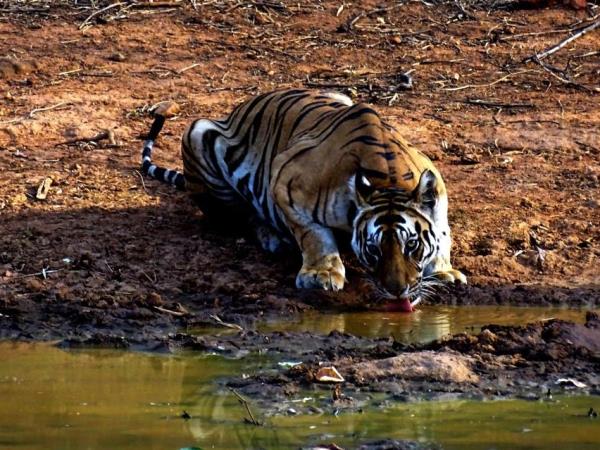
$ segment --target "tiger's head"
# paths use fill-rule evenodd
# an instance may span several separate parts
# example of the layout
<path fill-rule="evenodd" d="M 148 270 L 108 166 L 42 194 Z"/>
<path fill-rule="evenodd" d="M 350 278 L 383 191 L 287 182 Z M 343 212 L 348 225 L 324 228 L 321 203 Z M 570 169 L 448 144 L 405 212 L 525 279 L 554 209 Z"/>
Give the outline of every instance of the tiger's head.
<path fill-rule="evenodd" d="M 377 276 L 383 286 L 391 293 L 403 300 L 415 300 L 431 291 L 429 285 L 437 283 L 433 280 L 427 279 L 425 270 L 435 254 L 437 244 L 435 224 L 432 218 L 438 195 L 436 187 L 438 180 L 432 171 L 424 170 L 416 187 L 411 193 L 392 187 L 387 187 L 376 179 L 370 179 L 364 173 L 358 172 L 354 180 L 357 203 L 357 212 L 353 224 L 352 247 L 360 262 Z"/>

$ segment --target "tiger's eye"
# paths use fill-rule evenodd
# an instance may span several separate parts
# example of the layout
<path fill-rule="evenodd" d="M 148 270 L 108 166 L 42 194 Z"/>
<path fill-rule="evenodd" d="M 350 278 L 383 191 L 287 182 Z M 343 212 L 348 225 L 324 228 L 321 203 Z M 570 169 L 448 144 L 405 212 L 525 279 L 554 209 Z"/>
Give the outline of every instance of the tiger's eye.
<path fill-rule="evenodd" d="M 418 246 L 418 242 L 416 239 L 412 239 L 408 241 L 407 241 L 405 245 L 407 249 L 411 251 L 417 248 Z"/>

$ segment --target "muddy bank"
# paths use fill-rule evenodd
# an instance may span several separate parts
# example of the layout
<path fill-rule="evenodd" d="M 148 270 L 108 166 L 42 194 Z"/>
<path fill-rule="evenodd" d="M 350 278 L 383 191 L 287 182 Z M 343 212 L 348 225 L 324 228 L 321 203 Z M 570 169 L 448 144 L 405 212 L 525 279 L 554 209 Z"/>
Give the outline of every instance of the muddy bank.
<path fill-rule="evenodd" d="M 108 295 L 86 290 L 49 290 L 44 287 L 44 281 L 36 276 L 24 281 L 33 293 L 25 295 L 4 296 L 0 302 L 0 339 L 29 340 L 70 340 L 81 342 L 97 340 L 93 345 L 125 347 L 150 351 L 181 330 L 222 328 L 222 321 L 252 331 L 260 321 L 289 320 L 306 312 L 335 313 L 353 311 L 384 310 L 382 304 L 391 297 L 379 289 L 371 279 L 356 270 L 350 274 L 350 284 L 344 292 L 335 294 L 317 291 L 300 291 L 289 285 L 289 277 L 270 277 L 247 284 L 239 282 L 223 283 L 223 276 L 216 285 L 205 292 L 194 294 L 180 294 L 171 298 L 164 298 L 154 291 L 149 294 L 131 292 L 124 283 L 114 281 L 119 288 Z M 450 286 L 429 303 L 457 305 L 565 306 L 595 309 L 600 303 L 600 290 L 593 288 L 572 289 L 536 286 L 500 286 L 496 287 L 462 286 Z M 94 273 L 84 260 L 73 263 L 81 267 L 76 271 Z M 268 293 L 275 283 L 280 287 L 276 294 Z"/>
<path fill-rule="evenodd" d="M 391 339 L 368 339 L 335 332 L 325 336 L 302 333 L 269 333 L 243 332 L 229 337 L 207 337 L 178 334 L 162 343 L 169 350 L 188 349 L 234 357 L 244 357 L 251 353 L 270 356 L 277 362 L 260 372 L 222 381 L 223 385 L 243 393 L 268 414 L 306 414 L 347 410 L 356 411 L 368 406 L 384 406 L 390 401 L 415 401 L 427 399 L 490 399 L 512 397 L 551 401 L 554 394 L 564 391 L 600 395 L 600 321 L 597 314 L 589 312 L 584 325 L 555 319 L 518 327 L 488 325 L 478 335 L 458 334 L 423 345 L 403 345 Z M 322 382 L 322 367 L 335 367 L 345 381 L 330 383 Z M 310 396 L 317 400 L 306 407 L 296 399 Z"/>

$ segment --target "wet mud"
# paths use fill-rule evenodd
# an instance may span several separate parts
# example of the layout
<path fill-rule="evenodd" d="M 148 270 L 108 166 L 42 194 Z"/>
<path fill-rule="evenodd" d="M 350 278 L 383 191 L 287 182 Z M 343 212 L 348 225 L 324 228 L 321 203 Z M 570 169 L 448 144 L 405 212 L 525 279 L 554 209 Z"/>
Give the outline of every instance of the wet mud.
<path fill-rule="evenodd" d="M 596 313 L 587 313 L 585 325 L 555 319 L 519 327 L 488 325 L 477 335 L 461 333 L 422 345 L 404 345 L 390 339 L 368 339 L 334 332 L 327 336 L 316 336 L 305 333 L 275 333 L 267 334 L 249 333 L 216 341 L 198 336 L 190 340 L 179 336 L 170 344 L 240 357 L 240 352 L 251 350 L 277 356 L 279 366 L 255 375 L 226 380 L 225 384 L 246 395 L 271 414 L 285 414 L 291 404 L 297 413 L 316 414 L 314 403 L 305 409 L 291 400 L 308 396 L 320 399 L 318 408 L 330 412 L 347 410 L 356 411 L 368 407 L 385 405 L 391 401 L 447 400 L 458 399 L 494 399 L 512 397 L 534 400 L 552 401 L 553 394 L 569 393 L 600 395 L 600 321 Z M 344 381 L 324 382 L 321 375 L 323 367 L 335 367 Z"/>

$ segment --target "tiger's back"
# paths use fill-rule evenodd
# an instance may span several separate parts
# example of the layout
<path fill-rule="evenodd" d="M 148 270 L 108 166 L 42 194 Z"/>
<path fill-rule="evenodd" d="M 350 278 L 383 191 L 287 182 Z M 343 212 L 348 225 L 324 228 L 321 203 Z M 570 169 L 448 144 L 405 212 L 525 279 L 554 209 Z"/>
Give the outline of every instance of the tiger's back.
<path fill-rule="evenodd" d="M 207 190 L 221 201 L 235 204 L 241 201 L 251 205 L 260 218 L 283 233 L 288 227 L 274 202 L 276 195 L 283 201 L 307 206 L 315 220 L 326 225 L 349 231 L 352 226 L 352 211 L 354 207 L 349 199 L 349 179 L 358 169 L 375 176 L 378 185 L 394 186 L 412 193 L 423 170 L 435 170 L 429 159 L 406 143 L 393 128 L 386 124 L 370 106 L 363 104 L 354 104 L 345 96 L 298 89 L 263 94 L 239 106 L 225 119 L 217 121 L 204 119 L 193 122 L 184 133 L 182 149 L 187 190 L 194 192 L 203 192 Z"/>

